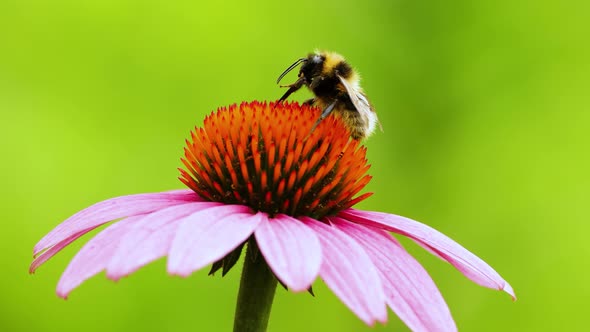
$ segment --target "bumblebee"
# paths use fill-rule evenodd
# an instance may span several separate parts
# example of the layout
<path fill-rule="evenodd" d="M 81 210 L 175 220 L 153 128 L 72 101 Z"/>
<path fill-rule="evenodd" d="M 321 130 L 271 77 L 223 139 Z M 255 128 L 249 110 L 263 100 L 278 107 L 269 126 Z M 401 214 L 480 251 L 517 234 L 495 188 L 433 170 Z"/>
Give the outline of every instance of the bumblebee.
<path fill-rule="evenodd" d="M 359 84 L 360 77 L 341 55 L 331 52 L 316 52 L 297 60 L 280 75 L 277 80 L 277 85 L 284 76 L 299 65 L 302 64 L 298 74 L 298 79 L 292 84 L 280 87 L 288 87 L 287 92 L 278 100 L 281 102 L 305 85 L 311 90 L 315 97 L 303 102 L 309 105 L 317 106 L 322 109 L 322 113 L 312 128 L 312 132 L 318 124 L 332 112 L 339 115 L 349 130 L 353 139 L 360 140 L 369 136 L 374 130 L 378 122 L 377 116 L 372 106 L 368 100 Z"/>

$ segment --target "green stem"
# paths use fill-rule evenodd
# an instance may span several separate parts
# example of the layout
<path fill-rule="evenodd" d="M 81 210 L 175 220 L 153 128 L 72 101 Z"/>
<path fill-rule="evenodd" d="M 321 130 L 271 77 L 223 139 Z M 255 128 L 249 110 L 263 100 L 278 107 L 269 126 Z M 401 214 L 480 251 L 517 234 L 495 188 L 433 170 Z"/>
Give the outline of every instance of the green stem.
<path fill-rule="evenodd" d="M 234 332 L 261 332 L 266 331 L 275 292 L 277 284 L 277 280 L 268 267 L 265 260 L 258 250 L 255 239 L 250 239 L 248 246 L 242 273 L 235 315 L 234 326 Z"/>

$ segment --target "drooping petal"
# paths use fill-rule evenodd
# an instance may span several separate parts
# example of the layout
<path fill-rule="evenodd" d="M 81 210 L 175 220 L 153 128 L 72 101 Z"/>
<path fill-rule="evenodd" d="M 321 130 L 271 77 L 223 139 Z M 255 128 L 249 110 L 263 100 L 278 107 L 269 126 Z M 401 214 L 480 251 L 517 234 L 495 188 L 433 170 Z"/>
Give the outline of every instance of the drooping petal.
<path fill-rule="evenodd" d="M 98 226 L 94 227 L 94 228 L 82 231 L 71 236 L 63 240 L 57 244 L 44 251 L 39 255 L 35 257 L 29 268 L 29 273 L 33 273 L 44 263 L 64 248 L 77 239 L 83 235 L 87 233 Z"/>
<path fill-rule="evenodd" d="M 193 202 L 172 206 L 150 214 L 146 216 L 134 224 L 127 234 L 123 237 L 117 250 L 107 267 L 107 276 L 112 279 L 115 280 L 132 273 L 141 267 L 157 259 L 167 255 L 180 222 L 182 218 L 199 211 L 212 207 L 220 205 L 222 203 L 208 202 Z"/>
<path fill-rule="evenodd" d="M 362 320 L 369 325 L 373 325 L 376 321 L 383 322 L 387 321 L 387 315 L 384 292 L 381 281 L 375 266 L 363 248 L 354 240 L 336 227 L 327 225 L 314 219 L 306 217 L 299 217 L 303 221 L 316 232 L 320 241 L 323 256 L 320 271 L 320 275 L 328 287 Z"/>
<path fill-rule="evenodd" d="M 401 234 L 409 237 L 416 241 L 420 244 L 427 247 L 449 262 L 467 277 L 479 285 L 486 287 L 505 291 L 515 299 L 514 292 L 509 284 L 492 268 L 488 264 L 460 245 L 448 237 L 434 229 L 422 223 L 403 217 L 386 213 L 365 211 L 353 209 L 349 209 L 342 211 L 339 215 L 344 219 Z"/>
<path fill-rule="evenodd" d="M 163 208 L 190 201 L 203 201 L 194 191 L 188 190 L 176 190 L 169 192 L 141 194 L 124 196 L 109 199 L 95 204 L 75 214 L 60 224 L 39 241 L 34 248 L 34 256 L 38 255 L 42 251 L 67 240 L 74 235 L 78 234 L 82 235 L 91 230 L 107 222 L 117 219 L 142 214 L 149 213 Z"/>
<path fill-rule="evenodd" d="M 253 215 L 248 207 L 240 205 L 224 205 L 203 210 L 182 219 L 172 243 L 168 259 L 168 272 L 186 277 L 195 271 L 225 256 L 247 239 L 254 231 L 262 219 L 261 213 Z"/>
<path fill-rule="evenodd" d="M 382 230 L 353 223 L 340 218 L 330 218 L 334 225 L 356 240 L 365 250 L 377 268 L 383 284 L 387 303 L 406 325 L 413 331 L 456 331 L 457 329 L 447 305 L 438 289 L 426 271 L 401 245 L 397 240 Z"/>
<path fill-rule="evenodd" d="M 256 240 L 259 248 L 270 268 L 281 282 L 294 291 L 303 291 L 309 288 L 319 273 L 322 257 L 320 243 L 317 236 L 314 231 L 297 219 L 286 215 L 279 214 L 275 218 L 269 219 L 265 214 L 255 232 Z"/>
<path fill-rule="evenodd" d="M 58 282 L 57 289 L 57 295 L 65 299 L 70 292 L 84 281 L 105 269 L 111 258 L 115 252 L 119 244 L 120 239 L 127 233 L 134 223 L 144 216 L 140 215 L 124 219 L 109 226 L 87 242 L 71 261 Z"/>

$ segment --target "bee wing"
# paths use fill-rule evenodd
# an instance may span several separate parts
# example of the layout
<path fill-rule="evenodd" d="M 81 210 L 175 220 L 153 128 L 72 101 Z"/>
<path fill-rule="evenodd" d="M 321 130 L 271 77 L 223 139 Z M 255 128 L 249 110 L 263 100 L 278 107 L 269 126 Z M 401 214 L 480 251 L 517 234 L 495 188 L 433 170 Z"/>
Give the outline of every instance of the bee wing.
<path fill-rule="evenodd" d="M 372 108 L 365 95 L 352 86 L 349 82 L 339 75 L 337 75 L 340 81 L 346 89 L 351 100 L 353 104 L 359 113 L 364 114 L 368 112 L 373 112 Z"/>
<path fill-rule="evenodd" d="M 359 89 L 354 87 L 345 79 L 339 75 L 337 75 L 339 79 L 342 84 L 346 89 L 349 96 L 352 102 L 356 109 L 364 120 L 368 127 L 367 130 L 367 134 L 371 134 L 378 123 L 382 131 L 383 130 L 378 120 L 377 116 L 369 102 L 367 98 Z"/>

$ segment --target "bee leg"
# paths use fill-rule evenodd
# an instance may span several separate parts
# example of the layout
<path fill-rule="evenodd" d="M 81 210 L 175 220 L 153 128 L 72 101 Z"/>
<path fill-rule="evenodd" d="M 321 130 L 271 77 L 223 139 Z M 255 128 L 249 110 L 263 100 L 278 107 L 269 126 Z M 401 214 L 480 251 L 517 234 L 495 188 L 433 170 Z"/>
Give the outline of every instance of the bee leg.
<path fill-rule="evenodd" d="M 310 131 L 310 135 L 313 131 L 321 121 L 327 117 L 333 110 L 338 100 L 336 100 L 333 102 L 325 108 L 321 115 L 316 122 L 315 122 Z"/>
<path fill-rule="evenodd" d="M 325 108 L 320 117 L 318 120 L 319 121 L 320 121 L 327 117 L 333 110 L 335 106 L 338 101 L 339 100 L 336 100 L 333 102 Z"/>
<path fill-rule="evenodd" d="M 305 81 L 305 79 L 302 75 L 295 83 L 285 86 L 280 86 L 283 87 L 289 87 L 289 88 L 285 94 L 279 99 L 279 102 L 281 102 L 285 100 L 290 95 L 295 92 L 301 88 Z"/>
<path fill-rule="evenodd" d="M 310 98 L 312 99 L 309 99 L 303 102 L 302 105 L 306 105 L 311 106 L 315 103 L 315 98 Z"/>

